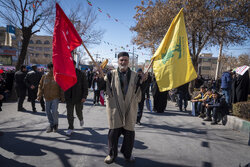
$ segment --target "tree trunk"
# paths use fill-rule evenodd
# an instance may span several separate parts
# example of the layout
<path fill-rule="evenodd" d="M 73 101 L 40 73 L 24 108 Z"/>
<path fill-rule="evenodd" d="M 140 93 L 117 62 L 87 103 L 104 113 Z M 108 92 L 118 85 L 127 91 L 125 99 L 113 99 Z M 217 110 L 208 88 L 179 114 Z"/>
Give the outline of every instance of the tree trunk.
<path fill-rule="evenodd" d="M 23 35 L 22 44 L 22 48 L 19 56 L 18 59 L 16 67 L 16 71 L 18 71 L 20 69 L 21 65 L 23 65 L 27 52 L 27 50 L 29 43 L 32 33 L 32 29 L 30 28 L 24 27 L 22 30 Z"/>
<path fill-rule="evenodd" d="M 219 79 L 218 78 L 220 67 L 221 62 L 222 50 L 223 44 L 221 41 L 220 46 L 219 55 L 217 61 L 217 65 L 215 77 L 215 80 Z"/>
<path fill-rule="evenodd" d="M 198 73 L 198 56 L 191 54 L 193 66 L 194 66 L 196 73 Z M 189 93 L 192 95 L 194 91 L 195 81 L 196 80 L 194 80 L 190 82 L 189 87 Z"/>

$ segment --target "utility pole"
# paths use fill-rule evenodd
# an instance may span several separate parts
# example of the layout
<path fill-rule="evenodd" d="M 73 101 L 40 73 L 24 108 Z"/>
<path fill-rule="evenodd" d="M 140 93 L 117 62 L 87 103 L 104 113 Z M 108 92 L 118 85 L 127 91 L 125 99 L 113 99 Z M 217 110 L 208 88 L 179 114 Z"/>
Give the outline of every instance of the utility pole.
<path fill-rule="evenodd" d="M 133 47 L 133 53 L 132 66 L 132 70 L 136 70 L 134 68 L 134 57 L 135 59 L 134 54 L 134 45 Z"/>
<path fill-rule="evenodd" d="M 219 55 L 217 61 L 217 67 L 216 69 L 215 80 L 219 79 L 218 78 L 218 74 L 220 67 L 221 59 L 222 51 L 223 43 L 221 40 L 220 45 Z"/>

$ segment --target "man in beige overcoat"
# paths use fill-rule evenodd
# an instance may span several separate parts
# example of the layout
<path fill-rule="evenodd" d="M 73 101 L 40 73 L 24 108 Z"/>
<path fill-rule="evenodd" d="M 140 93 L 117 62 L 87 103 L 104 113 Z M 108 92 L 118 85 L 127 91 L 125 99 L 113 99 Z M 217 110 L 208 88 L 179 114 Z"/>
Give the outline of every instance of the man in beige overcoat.
<path fill-rule="evenodd" d="M 118 54 L 118 69 L 110 71 L 104 78 L 104 84 L 103 84 L 106 89 L 107 100 L 106 109 L 108 118 L 109 128 L 108 139 L 109 155 L 105 158 L 104 162 L 108 164 L 113 163 L 118 153 L 118 141 L 121 134 L 125 136 L 124 137 L 122 145 L 121 150 L 126 160 L 131 162 L 136 161 L 132 155 L 132 151 L 134 143 L 135 133 L 134 129 L 136 121 L 137 116 L 138 104 L 141 98 L 141 90 L 144 89 L 144 82 L 147 78 L 147 74 L 141 77 L 138 76 L 136 72 L 132 71 L 128 66 L 129 62 L 129 54 L 126 52 L 122 52 Z"/>

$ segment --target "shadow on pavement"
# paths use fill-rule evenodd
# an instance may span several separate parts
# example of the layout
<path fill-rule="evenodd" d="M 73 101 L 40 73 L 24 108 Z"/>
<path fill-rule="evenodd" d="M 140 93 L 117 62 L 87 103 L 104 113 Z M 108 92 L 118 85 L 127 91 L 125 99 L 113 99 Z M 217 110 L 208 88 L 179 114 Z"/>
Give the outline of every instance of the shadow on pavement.
<path fill-rule="evenodd" d="M 185 116 L 192 117 L 194 116 L 190 115 L 188 111 L 187 112 L 183 111 L 170 110 L 166 110 L 162 113 L 152 112 L 148 112 L 148 114 L 152 115 L 167 116 Z"/>
<path fill-rule="evenodd" d="M 71 166 L 67 160 L 71 158 L 66 155 L 82 155 L 72 151 L 72 149 L 64 149 L 53 147 L 28 141 L 21 140 L 20 138 L 27 138 L 44 139 L 48 139 L 54 141 L 60 141 L 55 138 L 51 138 L 38 136 L 33 136 L 11 132 L 5 132 L 5 134 L 0 140 L 1 140 L 0 147 L 3 149 L 13 153 L 13 154 L 21 156 L 43 156 L 47 154 L 41 150 L 44 150 L 50 152 L 52 152 L 57 155 L 64 167 L 65 166 Z M 9 163 L 9 162 L 14 164 L 13 166 L 25 166 L 25 164 L 20 164 L 14 160 L 10 159 L 3 158 L 1 156 L 0 160 L 1 164 L 2 167 L 2 158 L 4 162 Z M 6 165 L 8 166 L 12 166 L 13 165 Z"/>
<path fill-rule="evenodd" d="M 199 130 L 187 128 L 174 127 L 166 125 L 159 125 L 149 124 L 143 123 L 143 126 L 150 128 L 157 129 L 161 129 L 170 131 L 178 133 L 183 132 L 187 132 L 197 134 L 207 134 L 207 131 L 201 130 Z"/>
<path fill-rule="evenodd" d="M 130 163 L 124 160 L 123 158 L 117 157 L 115 162 L 114 163 L 124 167 L 189 167 L 189 166 L 173 164 L 169 163 L 165 163 L 154 161 L 152 160 L 139 157 L 135 157 L 136 161 L 134 163 Z"/>
<path fill-rule="evenodd" d="M 1 166 L 17 167 L 35 167 L 35 166 L 27 164 L 28 163 L 22 163 L 12 159 L 7 158 L 1 155 L 0 156 L 0 160 Z"/>

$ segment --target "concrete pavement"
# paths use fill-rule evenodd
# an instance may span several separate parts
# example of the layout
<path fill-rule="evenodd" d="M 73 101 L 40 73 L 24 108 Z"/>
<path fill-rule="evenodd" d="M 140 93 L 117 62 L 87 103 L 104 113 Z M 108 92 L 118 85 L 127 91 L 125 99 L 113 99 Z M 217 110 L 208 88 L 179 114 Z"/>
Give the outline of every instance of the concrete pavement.
<path fill-rule="evenodd" d="M 86 103 L 84 105 L 84 128 L 80 127 L 77 117 L 74 122 L 75 128 L 75 132 L 69 138 L 64 134 L 68 126 L 67 121 L 65 104 L 59 103 L 59 111 L 60 115 L 59 122 L 59 129 L 58 133 L 46 133 L 45 130 L 48 124 L 45 113 L 41 111 L 40 104 L 36 104 L 38 112 L 34 114 L 30 111 L 24 112 L 17 112 L 17 103 L 3 103 L 3 112 L 0 112 L 0 131 L 4 131 L 4 135 L 0 137 L 0 166 L 40 166 L 38 167 L 52 166 L 97 167 L 104 166 L 119 167 L 117 166 L 159 167 L 163 166 L 178 167 L 186 166 L 195 167 L 233 167 L 250 163 L 250 150 L 248 144 L 248 135 L 240 132 L 229 129 L 222 125 L 212 126 L 209 122 L 204 122 L 199 118 L 190 116 L 188 112 L 179 112 L 172 102 L 168 102 L 167 110 L 163 114 L 151 113 L 144 108 L 144 113 L 141 126 L 136 125 L 136 131 L 135 144 L 133 154 L 136 158 L 136 162 L 131 164 L 124 161 L 120 152 L 116 162 L 110 165 L 105 164 L 103 161 L 107 153 L 107 139 L 108 127 L 105 109 L 103 106 L 93 106 L 92 101 L 93 93 L 91 92 Z M 31 105 L 25 101 L 24 108 L 31 110 Z M 120 145 L 123 140 L 119 140 Z"/>

